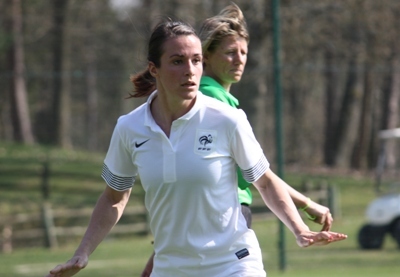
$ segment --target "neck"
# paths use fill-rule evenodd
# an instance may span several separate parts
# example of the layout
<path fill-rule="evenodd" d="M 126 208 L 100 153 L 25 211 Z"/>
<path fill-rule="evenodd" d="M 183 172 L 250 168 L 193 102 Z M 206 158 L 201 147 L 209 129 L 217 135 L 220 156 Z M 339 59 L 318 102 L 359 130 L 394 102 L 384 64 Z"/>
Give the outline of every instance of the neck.
<path fill-rule="evenodd" d="M 193 106 L 196 100 L 183 100 L 179 103 L 172 101 L 168 101 L 169 99 L 159 94 L 155 97 L 151 103 L 151 107 L 150 107 L 152 115 L 155 121 L 169 138 L 171 128 L 173 121 L 179 118 L 188 112 Z"/>
<path fill-rule="evenodd" d="M 228 92 L 230 91 L 231 83 L 225 83 L 216 76 L 213 74 L 205 73 L 204 76 L 207 76 L 212 78 L 216 81 Z"/>

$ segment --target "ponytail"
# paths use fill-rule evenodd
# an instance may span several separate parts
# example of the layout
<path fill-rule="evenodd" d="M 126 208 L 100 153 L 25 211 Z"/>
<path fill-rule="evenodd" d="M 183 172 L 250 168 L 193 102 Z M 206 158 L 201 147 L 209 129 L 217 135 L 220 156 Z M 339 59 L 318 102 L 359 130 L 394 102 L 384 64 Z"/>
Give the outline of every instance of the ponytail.
<path fill-rule="evenodd" d="M 155 28 L 152 33 L 149 41 L 148 48 L 148 53 L 147 58 L 148 62 L 152 62 L 157 69 L 161 66 L 161 57 L 164 51 L 163 46 L 168 39 L 173 38 L 184 35 L 186 36 L 191 35 L 197 36 L 194 29 L 189 25 L 185 23 L 168 19 L 168 20 L 160 22 Z M 134 87 L 133 91 L 128 98 L 133 98 L 149 96 L 156 88 L 156 80 L 150 73 L 148 69 L 147 69 L 139 73 L 130 77 L 131 83 L 132 81 Z"/>
<path fill-rule="evenodd" d="M 127 98 L 136 98 L 148 96 L 156 89 L 156 82 L 155 78 L 151 75 L 148 69 L 145 70 L 137 74 L 130 77 L 130 81 L 132 82 L 134 87 L 133 92 L 135 93 L 130 93 L 130 96 Z"/>

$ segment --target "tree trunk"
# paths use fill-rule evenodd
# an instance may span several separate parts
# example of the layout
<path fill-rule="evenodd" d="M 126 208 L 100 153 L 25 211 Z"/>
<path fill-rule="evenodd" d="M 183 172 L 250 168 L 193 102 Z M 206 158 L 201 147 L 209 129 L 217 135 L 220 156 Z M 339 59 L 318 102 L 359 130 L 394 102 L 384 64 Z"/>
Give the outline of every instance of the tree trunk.
<path fill-rule="evenodd" d="M 356 139 L 351 160 L 351 167 L 355 169 L 362 169 L 366 168 L 367 164 L 367 157 L 371 131 L 371 124 L 372 104 L 373 78 L 373 74 L 369 65 L 367 65 L 365 69 L 364 80 L 364 92 L 362 101 L 361 112 L 359 121 L 357 139 Z"/>
<path fill-rule="evenodd" d="M 0 101 L 0 139 L 5 140 L 12 141 L 14 137 L 13 133 L 15 124 L 13 124 L 13 118 L 16 118 L 12 114 L 11 100 L 13 97 L 13 82 L 12 78 L 0 78 L 0 87 L 4 87 L 5 92 L 2 96 L 2 101 Z M 5 33 L 12 34 L 12 17 L 11 12 L 12 6 L 10 2 L 6 2 L 2 1 L 4 2 L 0 2 L 0 8 L 6 16 L 4 16 L 0 19 L 0 23 L 4 26 Z M 13 72 L 13 54 L 12 45 L 10 44 L 3 50 L 4 54 L 0 58 L 0 69 L 2 64 L 4 64 L 4 72 Z"/>
<path fill-rule="evenodd" d="M 396 56 L 391 58 L 391 68 L 390 75 L 388 79 L 386 87 L 383 90 L 382 117 L 380 129 L 390 129 L 398 127 L 398 114 L 399 112 L 398 103 L 400 99 L 400 59 Z M 386 163 L 389 168 L 395 166 L 396 162 L 396 158 L 395 145 L 394 141 L 390 140 L 386 143 L 386 156 L 387 158 Z"/>
<path fill-rule="evenodd" d="M 65 60 L 63 61 L 65 74 L 63 74 L 62 79 L 61 103 L 60 112 L 60 132 L 59 141 L 62 148 L 67 149 L 72 149 L 73 147 L 71 139 L 71 86 L 72 82 L 71 77 L 71 65 L 70 46 L 69 39 L 66 39 L 64 48 L 65 56 L 64 54 Z"/>
<path fill-rule="evenodd" d="M 61 106 L 62 92 L 63 94 L 62 85 L 62 75 L 63 67 L 62 63 L 63 59 L 64 31 L 65 14 L 67 6 L 68 0 L 52 0 L 53 8 L 53 26 L 52 35 L 53 43 L 52 47 L 53 61 L 53 71 L 55 75 L 53 79 L 53 94 L 51 110 L 51 123 L 49 127 L 49 131 L 50 136 L 49 140 L 51 144 L 60 145 L 61 138 L 61 134 L 60 130 L 62 129 L 60 126 L 62 121 L 60 120 Z"/>
<path fill-rule="evenodd" d="M 24 73 L 25 75 L 24 53 L 22 29 L 22 9 L 20 0 L 12 0 L 12 20 L 13 42 L 12 57 L 13 59 L 12 64 L 14 73 L 13 76 L 11 95 L 12 106 L 12 116 L 14 123 L 14 138 L 16 141 L 20 141 L 26 144 L 33 144 L 34 141 L 28 104 L 28 100 L 25 80 Z"/>
<path fill-rule="evenodd" d="M 340 152 L 341 147 L 345 141 L 345 138 L 352 113 L 352 109 L 356 93 L 357 76 L 355 59 L 351 58 L 349 62 L 347 78 L 345 87 L 337 120 L 334 124 L 333 128 L 334 130 L 334 134 L 331 139 L 331 148 L 329 160 L 331 166 L 336 165 L 337 159 Z"/>
<path fill-rule="evenodd" d="M 88 62 L 86 78 L 87 88 L 87 109 L 86 109 L 87 127 L 88 149 L 92 151 L 96 150 L 97 144 L 98 107 L 97 78 L 94 49 L 88 49 L 88 55 L 87 53 Z"/>
<path fill-rule="evenodd" d="M 335 153 L 333 147 L 332 147 L 334 139 L 335 133 L 335 96 L 336 91 L 335 86 L 337 81 L 336 74 L 333 70 L 334 66 L 333 64 L 334 56 L 332 49 L 328 48 L 325 57 L 326 64 L 325 62 L 326 71 L 325 76 L 326 82 L 325 89 L 326 93 L 325 104 L 325 128 L 324 135 L 325 133 L 324 152 L 324 161 L 325 165 L 330 166 L 334 166 L 335 157 Z"/>

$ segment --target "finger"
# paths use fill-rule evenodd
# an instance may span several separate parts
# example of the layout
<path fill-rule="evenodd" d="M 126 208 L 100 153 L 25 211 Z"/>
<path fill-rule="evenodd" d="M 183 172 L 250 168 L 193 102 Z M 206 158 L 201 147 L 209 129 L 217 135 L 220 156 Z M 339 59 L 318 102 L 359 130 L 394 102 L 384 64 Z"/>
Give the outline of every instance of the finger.
<path fill-rule="evenodd" d="M 333 214 L 329 213 L 325 216 L 323 223 L 322 221 L 323 226 L 321 230 L 322 231 L 330 231 L 331 227 L 332 227 L 333 219 L 332 215 Z"/>
<path fill-rule="evenodd" d="M 346 234 L 338 233 L 330 232 L 332 237 L 333 242 L 334 241 L 338 241 L 342 240 L 347 239 L 347 235 Z"/>
<path fill-rule="evenodd" d="M 62 266 L 64 265 L 57 265 L 56 267 L 51 270 L 50 269 L 50 274 L 56 274 L 62 271 L 64 267 Z"/>
<path fill-rule="evenodd" d="M 331 240 L 332 238 L 332 234 L 329 232 L 323 231 L 318 233 L 317 234 L 315 240 Z"/>
<path fill-rule="evenodd" d="M 64 264 L 58 265 L 53 269 L 50 272 L 51 274 L 55 274 L 57 277 L 57 274 L 61 274 L 60 275 L 64 272 L 69 270 L 74 271 L 82 269 L 84 266 L 82 261 L 75 261 L 75 262 L 71 260 Z"/>
<path fill-rule="evenodd" d="M 312 237 L 306 236 L 302 235 L 304 236 L 299 236 L 297 239 L 297 244 L 301 247 L 307 247 L 315 243 L 314 239 Z"/>
<path fill-rule="evenodd" d="M 332 242 L 332 236 L 327 232 L 322 232 L 315 234 L 314 239 L 312 245 L 320 246 L 322 245 L 326 245 Z"/>
<path fill-rule="evenodd" d="M 339 233 L 329 232 L 320 232 L 318 236 L 315 239 L 315 245 L 325 245 L 334 242 L 343 240 L 347 238 L 347 235 Z"/>
<path fill-rule="evenodd" d="M 314 240 L 310 239 L 303 239 L 299 241 L 298 244 L 301 247 L 305 247 L 303 248 L 307 247 L 312 246 L 310 245 L 314 244 Z"/>
<path fill-rule="evenodd" d="M 72 268 L 73 265 L 72 265 L 62 264 L 64 265 L 59 265 L 55 267 L 55 268 L 50 271 L 51 274 L 58 274 L 63 272 L 64 271 L 69 270 L 67 269 Z"/>

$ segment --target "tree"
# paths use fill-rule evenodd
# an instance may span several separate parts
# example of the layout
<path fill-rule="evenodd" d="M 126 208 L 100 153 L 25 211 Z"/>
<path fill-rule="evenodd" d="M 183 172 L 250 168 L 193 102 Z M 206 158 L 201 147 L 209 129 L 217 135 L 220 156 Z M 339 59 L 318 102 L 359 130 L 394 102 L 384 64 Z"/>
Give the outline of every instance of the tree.
<path fill-rule="evenodd" d="M 61 124 L 66 122 L 61 120 L 61 102 L 63 98 L 62 93 L 65 92 L 62 88 L 63 55 L 64 37 L 65 16 L 67 7 L 68 0 L 52 0 L 53 14 L 52 42 L 53 66 L 53 70 L 54 76 L 53 81 L 52 104 L 50 110 L 51 120 L 49 126 L 49 143 L 57 145 L 60 145 L 61 137 Z"/>
<path fill-rule="evenodd" d="M 14 138 L 16 141 L 20 141 L 27 144 L 34 144 L 34 139 L 31 124 L 25 78 L 24 50 L 23 43 L 22 25 L 23 21 L 22 15 L 21 0 L 12 0 L 12 26 L 13 42 L 10 56 L 11 60 L 11 66 L 13 73 L 12 83 L 10 93 L 11 91 L 11 110 L 12 112 L 11 117 L 13 122 L 14 134 Z"/>

